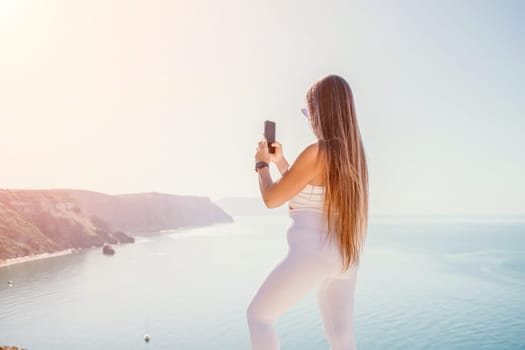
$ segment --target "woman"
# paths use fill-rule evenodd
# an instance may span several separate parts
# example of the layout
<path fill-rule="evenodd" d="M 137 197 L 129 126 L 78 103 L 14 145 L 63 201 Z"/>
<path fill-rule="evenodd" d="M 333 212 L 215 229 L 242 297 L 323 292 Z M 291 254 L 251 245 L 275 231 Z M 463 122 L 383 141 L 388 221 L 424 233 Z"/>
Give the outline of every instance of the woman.
<path fill-rule="evenodd" d="M 353 303 L 358 263 L 368 224 L 368 174 L 366 158 L 357 121 L 351 88 L 343 78 L 331 74 L 313 84 L 306 95 L 307 108 L 302 111 L 308 118 L 318 141 L 306 147 L 289 169 L 280 142 L 272 143 L 276 150 L 272 155 L 268 151 L 268 144 L 264 138 L 259 142 L 255 157 L 261 193 L 266 206 L 270 208 L 278 207 L 289 200 L 289 215 L 292 220 L 287 232 L 289 250 L 287 255 L 266 278 L 253 298 L 247 310 L 247 316 L 253 350 L 270 350 L 279 349 L 279 342 L 274 326 L 275 320 L 313 288 L 317 288 L 317 295 L 325 332 L 331 350 L 347 350 L 356 348 L 353 326 Z M 267 165 L 271 162 L 275 163 L 282 176 L 277 182 L 273 182 Z"/>

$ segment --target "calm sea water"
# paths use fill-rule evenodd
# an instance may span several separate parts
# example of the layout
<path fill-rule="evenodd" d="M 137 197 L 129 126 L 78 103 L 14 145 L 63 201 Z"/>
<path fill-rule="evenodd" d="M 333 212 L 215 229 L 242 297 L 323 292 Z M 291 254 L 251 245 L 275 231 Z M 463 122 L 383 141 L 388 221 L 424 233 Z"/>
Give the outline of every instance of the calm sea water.
<path fill-rule="evenodd" d="M 136 244 L 116 246 L 116 254 L 110 257 L 102 255 L 100 249 L 91 249 L 69 255 L 0 268 L 0 345 L 17 345 L 33 350 L 73 349 L 78 350 L 105 349 L 249 349 L 249 338 L 244 309 L 266 275 L 287 251 L 286 234 L 289 218 L 285 216 L 269 217 L 235 217 L 235 223 L 165 233 L 149 237 L 138 237 Z M 359 349 L 461 349 L 478 350 L 525 349 L 525 222 L 397 222 L 390 220 L 371 223 L 363 261 L 359 273 L 356 297 L 356 333 Z M 276 323 L 283 349 L 328 349 L 323 333 L 314 290 Z M 147 330 L 152 341 L 147 344 L 142 339 Z M 14 280 L 14 287 L 8 287 L 7 280 Z"/>

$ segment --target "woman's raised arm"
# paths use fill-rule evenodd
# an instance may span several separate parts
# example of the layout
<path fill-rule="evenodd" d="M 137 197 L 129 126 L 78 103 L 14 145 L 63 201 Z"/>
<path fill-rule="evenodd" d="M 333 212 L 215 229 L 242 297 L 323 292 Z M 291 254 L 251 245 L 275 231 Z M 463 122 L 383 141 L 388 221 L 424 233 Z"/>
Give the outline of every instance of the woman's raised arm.
<path fill-rule="evenodd" d="M 259 182 L 261 194 L 265 205 L 269 208 L 275 208 L 280 206 L 289 200 L 299 192 L 317 175 L 318 169 L 317 155 L 318 153 L 318 145 L 316 143 L 308 146 L 303 150 L 292 165 L 277 182 L 273 182 L 268 168 L 263 168 L 258 170 L 259 176 Z M 259 146 L 263 148 L 266 147 L 262 141 Z"/>

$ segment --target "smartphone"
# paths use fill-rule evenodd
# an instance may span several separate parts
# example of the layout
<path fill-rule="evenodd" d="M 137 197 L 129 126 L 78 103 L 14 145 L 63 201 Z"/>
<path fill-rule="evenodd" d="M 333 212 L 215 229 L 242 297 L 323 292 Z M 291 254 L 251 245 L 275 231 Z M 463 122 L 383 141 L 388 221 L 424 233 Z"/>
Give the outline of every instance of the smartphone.
<path fill-rule="evenodd" d="M 268 120 L 267 119 L 264 123 L 264 135 L 267 140 L 268 144 L 269 153 L 275 153 L 275 147 L 271 146 L 271 143 L 275 142 L 275 134 L 276 126 L 275 122 Z"/>

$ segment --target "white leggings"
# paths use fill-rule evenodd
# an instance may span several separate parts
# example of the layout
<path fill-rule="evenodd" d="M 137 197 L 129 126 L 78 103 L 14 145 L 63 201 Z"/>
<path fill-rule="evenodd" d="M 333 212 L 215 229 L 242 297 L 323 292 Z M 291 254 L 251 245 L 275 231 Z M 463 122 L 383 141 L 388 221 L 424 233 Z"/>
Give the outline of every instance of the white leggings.
<path fill-rule="evenodd" d="M 330 345 L 330 350 L 355 350 L 356 346 L 354 334 L 353 313 L 354 296 L 357 273 L 357 266 L 352 266 L 345 272 L 341 272 L 342 266 L 340 255 L 335 244 L 331 245 L 325 238 L 326 226 L 321 226 L 321 212 L 305 209 L 294 209 L 289 212 L 292 222 L 287 231 L 287 237 L 289 248 L 288 253 L 266 278 L 253 298 L 247 310 L 247 317 L 253 350 L 279 350 L 279 342 L 274 325 L 277 318 L 299 301 L 302 297 L 312 289 L 317 287 L 317 296 L 326 336 Z"/>

